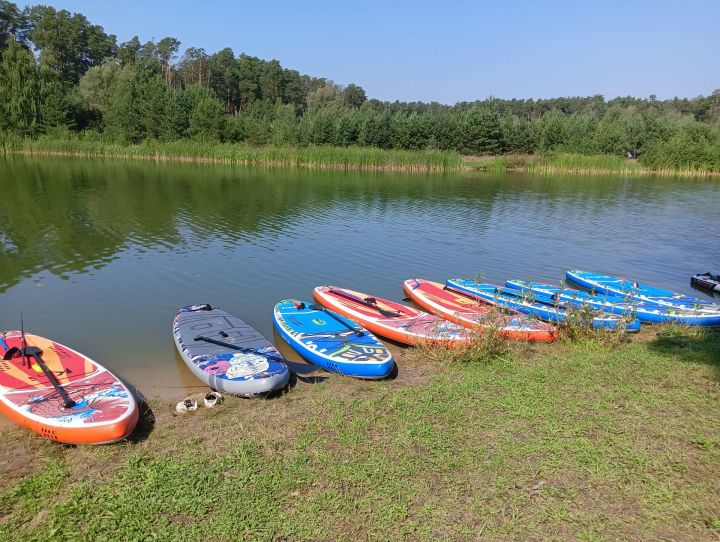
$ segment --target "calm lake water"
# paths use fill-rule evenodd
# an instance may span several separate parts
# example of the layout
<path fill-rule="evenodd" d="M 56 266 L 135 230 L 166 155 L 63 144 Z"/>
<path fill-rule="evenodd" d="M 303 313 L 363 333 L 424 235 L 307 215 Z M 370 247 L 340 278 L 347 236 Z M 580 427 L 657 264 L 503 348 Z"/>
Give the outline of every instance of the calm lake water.
<path fill-rule="evenodd" d="M 273 170 L 217 165 L 13 157 L 0 160 L 0 329 L 16 329 L 23 311 L 27 330 L 47 336 L 92 356 L 145 393 L 175 397 L 197 383 L 176 357 L 170 331 L 172 318 L 180 305 L 208 302 L 239 316 L 272 339 L 272 307 L 286 297 L 310 299 L 313 286 L 330 283 L 401 301 L 403 279 L 416 276 L 435 280 L 484 274 L 489 283 L 512 278 L 559 282 L 566 268 L 574 267 L 623 275 L 701 297 L 688 283 L 693 272 L 720 271 L 720 182 L 682 179 L 461 174 L 415 175 Z"/>

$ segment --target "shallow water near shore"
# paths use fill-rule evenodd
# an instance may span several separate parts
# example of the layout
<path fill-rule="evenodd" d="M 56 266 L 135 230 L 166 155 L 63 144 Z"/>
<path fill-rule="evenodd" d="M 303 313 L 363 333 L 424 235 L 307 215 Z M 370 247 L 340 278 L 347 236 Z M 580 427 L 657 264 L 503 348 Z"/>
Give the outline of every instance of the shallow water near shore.
<path fill-rule="evenodd" d="M 18 329 L 21 311 L 28 331 L 55 339 L 96 359 L 147 395 L 175 397 L 199 386 L 176 355 L 169 327 L 179 305 L 205 302 L 222 307 L 277 341 L 272 328 L 272 308 L 277 301 L 290 297 L 309 300 L 315 285 L 334 284 L 401 301 L 403 280 L 415 276 L 441 281 L 451 277 L 473 277 L 481 272 L 488 282 L 501 283 L 509 277 L 557 283 L 570 267 L 618 274 L 707 299 L 706 295 L 691 288 L 688 277 L 695 272 L 720 271 L 720 250 L 715 239 L 720 227 L 720 183 L 712 180 L 462 173 L 429 175 L 269 169 L 225 165 L 52 158 L 5 157 L 0 162 L 0 329 Z"/>

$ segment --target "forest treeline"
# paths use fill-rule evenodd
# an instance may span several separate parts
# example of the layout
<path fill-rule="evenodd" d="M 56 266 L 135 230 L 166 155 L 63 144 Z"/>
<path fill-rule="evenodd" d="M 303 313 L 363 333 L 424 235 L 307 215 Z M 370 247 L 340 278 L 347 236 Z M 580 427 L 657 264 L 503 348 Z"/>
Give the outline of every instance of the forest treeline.
<path fill-rule="evenodd" d="M 526 154 L 560 152 L 638 157 L 646 167 L 720 170 L 720 90 L 693 99 L 617 98 L 606 100 L 601 96 L 546 99 L 487 99 L 450 105 L 416 102 L 385 102 L 369 98 L 358 84 L 339 85 L 326 78 L 309 76 L 284 67 L 276 60 L 265 60 L 245 54 L 236 55 L 229 47 L 211 54 L 193 46 L 180 53 L 180 41 L 172 37 L 142 43 L 137 36 L 123 43 L 81 14 L 40 5 L 19 9 L 15 4 L 0 0 L 0 132 L 22 137 L 79 138 L 129 144 L 151 140 L 174 141 L 188 138 L 206 141 L 243 142 L 253 145 L 300 146 L 312 145 L 359 146 L 409 150 L 440 149 L 475 155 Z"/>

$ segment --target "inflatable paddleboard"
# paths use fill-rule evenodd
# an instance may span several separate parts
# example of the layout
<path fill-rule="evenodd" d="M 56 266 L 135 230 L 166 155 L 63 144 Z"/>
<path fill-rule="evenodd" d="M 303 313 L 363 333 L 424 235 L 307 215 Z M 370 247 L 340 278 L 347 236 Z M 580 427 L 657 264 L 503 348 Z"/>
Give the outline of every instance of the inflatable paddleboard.
<path fill-rule="evenodd" d="M 632 281 L 624 278 L 576 270 L 567 270 L 566 277 L 569 281 L 596 294 L 600 294 L 616 296 L 625 296 L 632 300 L 648 303 L 653 303 L 664 306 L 679 306 L 705 309 L 708 305 L 714 310 L 720 310 L 718 306 L 707 301 L 645 284 Z"/>
<path fill-rule="evenodd" d="M 21 331 L 10 331 L 0 334 L 0 411 L 16 423 L 32 430 L 43 437 L 67 444 L 101 444 L 115 442 L 125 438 L 133 431 L 138 422 L 139 412 L 136 402 L 128 388 L 112 373 L 90 358 L 56 342 L 36 335 L 26 333 L 24 344 Z M 23 348 L 26 353 L 34 351 L 41 362 L 31 355 L 22 356 Z M 43 363 L 51 376 L 43 371 Z"/>
<path fill-rule="evenodd" d="M 552 305 L 539 302 L 529 297 L 524 297 L 520 290 L 509 288 L 500 288 L 494 285 L 481 283 L 465 279 L 448 279 L 445 284 L 450 288 L 470 296 L 474 296 L 493 304 L 522 312 L 547 321 L 559 324 L 564 324 L 569 317 L 565 307 L 558 305 Z M 641 323 L 636 319 L 628 320 L 627 318 L 619 315 L 603 313 L 592 318 L 589 324 L 594 328 L 630 332 L 636 332 L 640 330 Z"/>
<path fill-rule="evenodd" d="M 559 306 L 563 308 L 589 306 L 594 309 L 635 318 L 644 323 L 674 323 L 692 326 L 720 326 L 720 310 L 713 309 L 713 305 L 703 305 L 699 308 L 692 308 L 680 305 L 660 305 L 656 303 L 650 303 L 622 296 L 598 295 L 593 295 L 585 291 L 558 288 L 550 285 L 514 280 L 505 282 L 506 287 L 519 290 L 525 295 L 530 295 L 535 301 L 546 304 Z"/>
<path fill-rule="evenodd" d="M 394 368 L 394 360 L 386 346 L 373 334 L 341 315 L 319 305 L 295 300 L 283 300 L 274 307 L 274 325 L 285 341 L 306 360 L 328 371 L 359 378 L 376 379 L 387 377 Z"/>
<path fill-rule="evenodd" d="M 333 286 L 321 286 L 314 289 L 314 296 L 317 302 L 329 309 L 339 313 L 376 334 L 404 344 L 413 345 L 428 342 L 432 344 L 450 346 L 460 346 L 472 337 L 472 331 L 438 317 L 402 304 L 354 291 Z"/>
<path fill-rule="evenodd" d="M 443 284 L 422 279 L 409 279 L 403 282 L 403 289 L 410 299 L 429 312 L 462 326 L 482 331 L 493 328 L 497 328 L 502 336 L 511 340 L 552 342 L 556 337 L 557 333 L 555 328 L 550 324 L 529 318 L 518 313 L 508 314 L 502 312 L 490 304 L 446 288 Z"/>
<path fill-rule="evenodd" d="M 289 380 L 289 371 L 284 359 L 277 349 L 257 331 L 240 319 L 209 305 L 190 305 L 181 308 L 174 319 L 173 334 L 177 349 L 190 370 L 198 379 L 213 389 L 233 395 L 250 396 L 265 394 L 285 387 Z"/>

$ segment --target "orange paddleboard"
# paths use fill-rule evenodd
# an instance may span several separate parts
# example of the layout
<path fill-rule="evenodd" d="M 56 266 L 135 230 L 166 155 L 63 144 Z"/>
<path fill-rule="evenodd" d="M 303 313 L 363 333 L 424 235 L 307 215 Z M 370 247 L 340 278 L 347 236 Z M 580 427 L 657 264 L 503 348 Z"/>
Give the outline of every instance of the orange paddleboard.
<path fill-rule="evenodd" d="M 36 335 L 25 334 L 26 347 L 38 347 L 43 352 L 40 356 L 59 386 L 73 402 L 72 406 L 66 407 L 65 402 L 39 364 L 30 356 L 23 357 L 18 350 L 9 360 L 2 359 L 8 351 L 24 348 L 20 331 L 10 331 L 0 334 L 0 412 L 18 424 L 29 428 L 43 437 L 67 444 L 97 444 L 115 442 L 128 436 L 137 425 L 139 414 L 137 405 L 131 393 L 121 381 L 106 369 L 87 357 L 65 346 Z"/>
<path fill-rule="evenodd" d="M 460 346 L 471 338 L 472 334 L 469 330 L 438 317 L 399 303 L 375 297 L 371 297 L 366 294 L 333 286 L 321 286 L 314 289 L 315 300 L 322 305 L 358 323 L 375 334 L 409 345 L 428 343 L 449 346 Z"/>
<path fill-rule="evenodd" d="M 489 304 L 455 291 L 445 289 L 443 284 L 422 279 L 409 279 L 403 282 L 403 289 L 410 299 L 429 312 L 462 326 L 480 331 L 497 328 L 503 337 L 513 340 L 550 342 L 555 339 L 557 333 L 554 326 L 525 316 L 519 313 L 506 314 Z"/>

